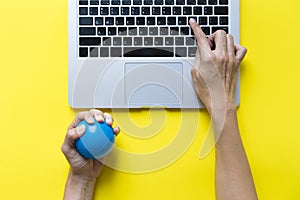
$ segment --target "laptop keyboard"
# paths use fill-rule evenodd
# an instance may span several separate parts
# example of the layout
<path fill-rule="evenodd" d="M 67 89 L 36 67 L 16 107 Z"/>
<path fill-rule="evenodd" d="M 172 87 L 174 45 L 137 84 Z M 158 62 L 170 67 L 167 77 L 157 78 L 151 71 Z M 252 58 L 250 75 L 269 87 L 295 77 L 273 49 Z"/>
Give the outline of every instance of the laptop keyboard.
<path fill-rule="evenodd" d="M 229 29 L 229 13 L 228 0 L 88 0 L 79 0 L 78 13 L 79 31 L 78 29 L 79 38 L 78 43 L 79 49 L 79 57 L 91 57 L 95 58 L 106 57 L 194 57 L 197 47 L 194 35 L 188 23 L 190 18 L 194 18 L 201 26 L 205 34 L 209 35 L 217 30 L 222 29 L 228 33 Z"/>

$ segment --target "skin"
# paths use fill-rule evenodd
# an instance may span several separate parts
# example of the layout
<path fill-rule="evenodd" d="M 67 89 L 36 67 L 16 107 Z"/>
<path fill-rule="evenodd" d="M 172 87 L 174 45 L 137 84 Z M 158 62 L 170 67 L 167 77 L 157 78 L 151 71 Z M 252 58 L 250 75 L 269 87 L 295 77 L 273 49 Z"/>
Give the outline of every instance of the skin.
<path fill-rule="evenodd" d="M 191 71 L 195 92 L 206 108 L 211 116 L 215 132 L 218 131 L 215 135 L 216 147 L 216 160 L 215 175 L 216 197 L 219 200 L 256 200 L 257 196 L 251 172 L 243 145 L 241 139 L 238 126 L 234 96 L 239 66 L 247 51 L 244 47 L 234 45 L 234 40 L 233 36 L 222 31 L 218 31 L 208 37 L 203 32 L 199 25 L 194 20 L 190 20 L 190 25 L 194 31 L 198 46 L 193 67 Z"/>
<path fill-rule="evenodd" d="M 94 189 L 95 184 L 96 180 L 100 173 L 103 168 L 103 164 L 97 160 L 87 159 L 81 156 L 76 150 L 74 144 L 75 140 L 82 136 L 85 131 L 85 125 L 78 127 L 76 126 L 83 120 L 90 124 L 94 124 L 94 118 L 99 122 L 104 122 L 104 118 L 108 125 L 112 126 L 113 122 L 112 116 L 107 113 L 103 113 L 99 110 L 93 109 L 87 112 L 80 112 L 69 126 L 67 132 L 64 142 L 61 149 L 64 154 L 70 165 L 70 169 L 68 177 L 65 188 L 64 200 L 89 200 L 93 199 Z M 116 126 L 113 130 L 116 136 L 121 130 Z"/>
<path fill-rule="evenodd" d="M 211 116 L 215 132 L 216 150 L 216 165 L 215 169 L 216 197 L 219 200 L 253 200 L 257 199 L 256 191 L 245 151 L 241 139 L 239 131 L 234 98 L 237 78 L 239 66 L 247 51 L 244 47 L 234 45 L 234 39 L 232 35 L 228 35 L 223 31 L 217 31 L 212 35 L 207 37 L 197 23 L 192 18 L 189 23 L 195 34 L 197 40 L 198 46 L 193 67 L 191 71 L 195 92 L 206 108 Z M 93 199 L 94 189 L 96 179 L 103 168 L 103 164 L 96 160 L 85 159 L 77 152 L 74 146 L 74 141 L 84 134 L 85 127 L 77 127 L 81 120 L 85 120 L 90 124 L 94 123 L 94 116 L 98 122 L 103 122 L 105 118 L 108 125 L 112 126 L 113 120 L 111 116 L 98 110 L 93 109 L 87 112 L 79 112 L 69 127 L 62 147 L 62 151 L 70 164 L 70 169 L 65 189 L 64 200 L 89 200 Z M 119 127 L 115 127 L 113 132 L 117 135 L 120 131 Z"/>

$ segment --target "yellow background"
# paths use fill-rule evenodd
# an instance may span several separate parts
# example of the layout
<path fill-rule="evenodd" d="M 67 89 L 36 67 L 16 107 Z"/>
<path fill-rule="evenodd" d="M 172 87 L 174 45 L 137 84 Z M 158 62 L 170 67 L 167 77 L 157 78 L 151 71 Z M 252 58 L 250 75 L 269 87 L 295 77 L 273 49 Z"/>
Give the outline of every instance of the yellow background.
<path fill-rule="evenodd" d="M 67 126 L 74 117 L 74 112 L 67 103 L 67 1 L 56 0 L 48 1 L 33 0 L 21 1 L 7 1 L 0 2 L 0 93 L 0 199 L 61 199 L 68 170 L 68 165 L 60 150 Z M 241 0 L 241 44 L 250 49 L 241 69 L 241 103 L 238 111 L 241 133 L 251 166 L 259 198 L 265 200 L 300 200 L 300 116 L 300 98 L 299 91 L 300 81 L 299 48 L 300 2 L 296 0 L 279 1 Z M 214 152 L 201 161 L 198 157 L 199 150 L 206 132 L 209 119 L 206 113 L 201 111 L 198 135 L 190 147 L 181 158 L 171 165 L 156 172 L 144 174 L 129 174 L 105 168 L 96 185 L 96 199 L 122 199 L 126 200 L 151 199 L 214 199 Z M 166 126 L 161 133 L 167 135 L 158 143 L 162 145 L 169 142 L 168 134 L 173 134 L 172 124 L 176 123 L 181 116 L 179 111 L 166 111 Z M 151 123 L 147 110 L 135 110 L 130 113 L 135 123 L 141 127 Z M 123 132 L 116 143 L 122 146 L 134 145 Z M 140 145 L 138 139 L 135 143 L 135 149 L 143 149 L 144 141 Z M 159 117 L 164 111 L 155 111 Z"/>

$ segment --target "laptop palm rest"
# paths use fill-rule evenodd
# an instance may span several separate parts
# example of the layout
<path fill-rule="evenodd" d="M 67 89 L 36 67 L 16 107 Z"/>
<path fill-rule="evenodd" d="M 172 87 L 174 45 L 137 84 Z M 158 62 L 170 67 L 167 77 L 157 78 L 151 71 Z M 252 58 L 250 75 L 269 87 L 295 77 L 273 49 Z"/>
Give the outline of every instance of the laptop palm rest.
<path fill-rule="evenodd" d="M 125 100 L 129 106 L 138 107 L 150 107 L 154 106 L 163 107 L 169 107 L 179 106 L 182 104 L 183 74 L 183 67 L 182 63 L 178 62 L 168 63 L 170 62 L 155 62 L 151 63 L 135 62 L 125 64 L 124 72 L 125 86 Z"/>

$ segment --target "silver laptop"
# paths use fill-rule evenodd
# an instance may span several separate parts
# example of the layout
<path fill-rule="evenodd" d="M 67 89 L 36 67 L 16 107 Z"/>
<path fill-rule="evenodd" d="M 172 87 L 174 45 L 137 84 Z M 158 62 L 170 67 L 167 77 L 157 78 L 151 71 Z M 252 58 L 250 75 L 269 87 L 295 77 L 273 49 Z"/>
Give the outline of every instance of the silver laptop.
<path fill-rule="evenodd" d="M 130 108 L 153 107 L 180 108 L 199 108 L 203 107 L 197 98 L 194 91 L 190 72 L 194 59 L 196 48 L 195 38 L 188 22 L 190 18 L 194 18 L 202 27 L 203 31 L 208 35 L 219 29 L 223 30 L 234 35 L 236 43 L 239 43 L 239 0 L 69 0 L 68 36 L 69 41 L 68 100 L 71 107 L 76 108 Z M 236 103 L 239 104 L 239 81 L 237 82 Z"/>

